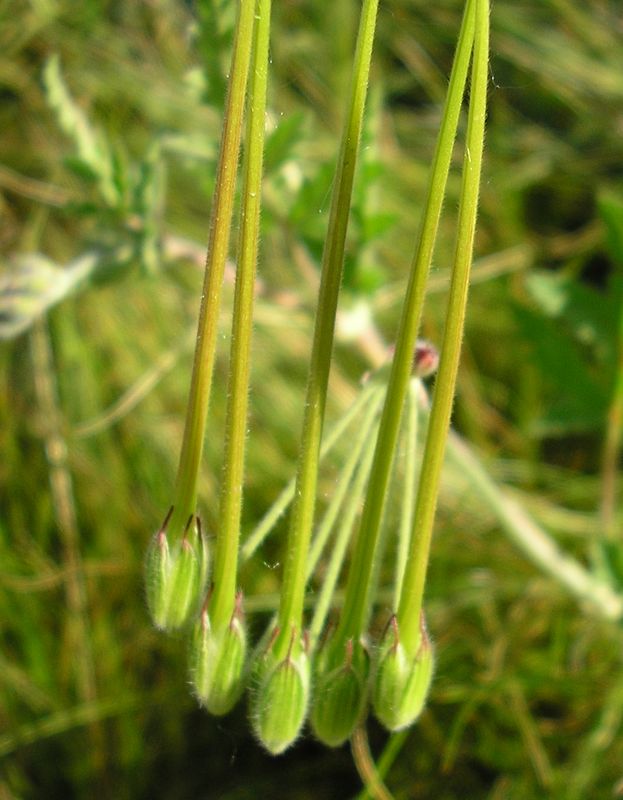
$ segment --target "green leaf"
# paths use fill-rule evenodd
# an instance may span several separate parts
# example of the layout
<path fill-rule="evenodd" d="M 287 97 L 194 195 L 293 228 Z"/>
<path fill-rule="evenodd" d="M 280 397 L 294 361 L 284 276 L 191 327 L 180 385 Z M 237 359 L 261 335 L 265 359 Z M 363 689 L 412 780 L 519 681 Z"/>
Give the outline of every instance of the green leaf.
<path fill-rule="evenodd" d="M 606 228 L 606 243 L 608 251 L 610 255 L 619 267 L 623 267 L 623 200 L 617 196 L 611 193 L 602 193 L 598 199 L 598 210 L 602 220 Z"/>
<path fill-rule="evenodd" d="M 275 170 L 285 162 L 292 154 L 294 148 L 303 137 L 303 125 L 305 121 L 305 114 L 298 112 L 281 118 L 277 126 L 266 139 L 264 163 L 265 163 L 265 174 Z"/>

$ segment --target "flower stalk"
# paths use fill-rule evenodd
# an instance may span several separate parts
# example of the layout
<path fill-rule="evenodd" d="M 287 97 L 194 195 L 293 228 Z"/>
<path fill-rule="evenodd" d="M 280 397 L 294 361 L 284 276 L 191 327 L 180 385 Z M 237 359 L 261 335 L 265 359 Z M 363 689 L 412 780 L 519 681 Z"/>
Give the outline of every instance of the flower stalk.
<path fill-rule="evenodd" d="M 241 513 L 247 419 L 252 327 L 256 266 L 258 254 L 267 84 L 271 0 L 258 0 L 254 34 L 254 43 L 249 94 L 249 104 L 242 198 L 242 218 L 239 242 L 233 316 L 225 443 L 224 469 L 221 487 L 219 520 L 214 557 L 213 582 L 209 608 L 210 623 L 217 632 L 230 623 L 236 602 L 239 535 Z"/>
<path fill-rule="evenodd" d="M 291 516 L 278 617 L 278 634 L 274 645 L 275 657 L 283 659 L 291 650 L 295 658 L 300 651 L 304 592 L 306 581 L 307 557 L 314 517 L 320 447 L 333 342 L 338 295 L 342 276 L 347 226 L 367 89 L 378 5 L 378 0 L 363 0 L 347 117 L 343 133 L 332 199 L 328 230 L 322 259 L 321 278 L 308 381 L 301 448 L 297 472 L 295 497 Z"/>
<path fill-rule="evenodd" d="M 413 523 L 411 547 L 405 570 L 402 591 L 397 613 L 397 625 L 400 632 L 400 641 L 408 657 L 414 657 L 421 644 L 420 622 L 424 587 L 446 441 L 449 428 L 464 326 L 476 222 L 484 141 L 488 71 L 489 37 L 489 11 L 488 0 L 475 0 L 475 33 L 466 142 L 455 254 L 442 349 L 427 433 Z"/>
<path fill-rule="evenodd" d="M 379 430 L 372 469 L 352 562 L 349 570 L 344 607 L 335 637 L 336 646 L 340 647 L 349 639 L 359 637 L 366 626 L 370 610 L 374 565 L 384 507 L 400 426 L 403 406 L 411 375 L 416 338 L 421 318 L 425 292 L 459 118 L 473 44 L 475 8 L 475 0 L 468 0 L 462 22 L 440 131 L 435 152 L 406 295 Z"/>
<path fill-rule="evenodd" d="M 174 536 L 183 528 L 189 516 L 196 512 L 198 476 L 203 447 L 217 342 L 221 290 L 225 265 L 228 254 L 246 90 L 251 52 L 256 0 L 240 0 L 236 25 L 228 90 L 212 207 L 204 282 L 198 324 L 198 331 L 182 446 L 174 494 L 174 510 L 169 526 Z"/>

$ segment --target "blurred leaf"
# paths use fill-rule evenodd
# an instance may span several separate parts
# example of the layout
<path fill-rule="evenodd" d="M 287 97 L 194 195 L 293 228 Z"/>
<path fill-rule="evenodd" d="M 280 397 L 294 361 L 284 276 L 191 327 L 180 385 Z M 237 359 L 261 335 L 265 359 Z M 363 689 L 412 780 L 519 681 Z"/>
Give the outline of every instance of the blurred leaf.
<path fill-rule="evenodd" d="M 598 545 L 602 553 L 603 560 L 608 572 L 608 576 L 613 587 L 618 590 L 623 589 L 623 547 L 621 542 L 601 538 Z"/>
<path fill-rule="evenodd" d="M 615 262 L 619 267 L 623 267 L 623 201 L 617 196 L 611 193 L 604 192 L 598 198 L 598 210 L 606 228 L 606 243 L 609 253 Z"/>
<path fill-rule="evenodd" d="M 612 367 L 614 358 L 616 321 L 618 317 L 618 304 L 610 292 L 603 292 L 572 278 L 547 272 L 535 271 L 526 276 L 525 286 L 545 316 L 563 321 L 568 332 L 577 342 L 592 348 L 594 358 L 602 362 L 604 366 Z"/>
<path fill-rule="evenodd" d="M 94 253 L 89 253 L 64 268 L 41 254 L 33 254 L 17 258 L 14 270 L 0 279 L 0 339 L 12 338 L 27 329 L 39 317 L 82 285 L 96 266 L 99 257 Z"/>
<path fill-rule="evenodd" d="M 391 213 L 378 213 L 366 216 L 363 220 L 363 226 L 362 233 L 364 238 L 367 242 L 383 235 L 394 227 L 398 221 L 398 215 Z"/>
<path fill-rule="evenodd" d="M 36 319 L 46 313 L 54 306 L 91 283 L 100 283 L 119 276 L 120 271 L 125 272 L 129 264 L 130 248 L 119 247 L 116 251 L 107 253 L 103 250 L 86 252 L 65 266 L 61 266 L 45 256 L 38 253 L 21 256 L 15 259 L 8 272 L 0 277 L 0 340 L 13 338 L 28 329 Z"/>
<path fill-rule="evenodd" d="M 225 57 L 229 50 L 234 28 L 234 5 L 224 0 L 201 0 L 197 5 L 199 34 L 198 42 L 202 58 L 202 63 L 205 79 L 204 101 L 211 103 L 220 108 L 224 103 L 227 87 L 225 71 Z"/>
<path fill-rule="evenodd" d="M 302 112 L 296 112 L 280 118 L 276 127 L 266 139 L 264 160 L 266 175 L 275 170 L 293 155 L 293 150 L 303 137 L 303 127 L 306 115 Z"/>
<path fill-rule="evenodd" d="M 165 192 L 164 163 L 159 145 L 155 143 L 150 149 L 146 157 L 139 165 L 139 175 L 134 194 L 134 210 L 141 223 L 139 250 L 143 267 L 146 273 L 153 275 L 161 266 L 161 237 L 162 219 L 165 200 Z"/>
<path fill-rule="evenodd" d="M 43 80 L 48 102 L 55 113 L 60 127 L 74 142 L 77 152 L 72 164 L 75 170 L 81 162 L 85 175 L 96 176 L 100 192 L 107 204 L 114 207 L 119 203 L 119 196 L 114 179 L 114 169 L 109 145 L 102 133 L 93 128 L 87 117 L 71 97 L 61 74 L 59 55 L 55 54 L 48 59 L 43 72 Z"/>
<path fill-rule="evenodd" d="M 515 317 L 522 337 L 529 345 L 531 362 L 540 375 L 547 391 L 544 402 L 546 407 L 545 415 L 539 420 L 537 434 L 559 436 L 575 432 L 601 428 L 608 403 L 608 393 L 605 376 L 595 369 L 590 359 L 590 354 L 583 351 L 569 331 L 557 321 L 529 308 L 516 306 Z"/>

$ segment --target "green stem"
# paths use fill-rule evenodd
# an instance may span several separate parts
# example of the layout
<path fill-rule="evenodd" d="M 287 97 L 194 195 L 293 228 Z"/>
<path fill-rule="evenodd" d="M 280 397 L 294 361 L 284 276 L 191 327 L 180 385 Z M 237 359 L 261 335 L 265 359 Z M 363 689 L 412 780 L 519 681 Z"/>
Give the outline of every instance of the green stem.
<path fill-rule="evenodd" d="M 377 774 L 380 779 L 384 781 L 389 770 L 400 753 L 406 742 L 407 737 L 413 730 L 409 727 L 391 735 L 376 765 Z M 354 800 L 376 800 L 366 786 Z"/>
<path fill-rule="evenodd" d="M 228 250 L 235 189 L 244 105 L 252 41 L 255 0 L 240 0 L 223 128 L 212 208 L 205 274 L 198 326 L 198 332 L 184 434 L 175 488 L 174 510 L 169 529 L 174 532 L 183 530 L 187 520 L 196 511 L 198 474 L 203 447 L 217 339 L 221 287 Z"/>
<path fill-rule="evenodd" d="M 336 640 L 358 636 L 365 626 L 369 612 L 370 585 L 385 500 L 400 424 L 400 420 L 411 372 L 414 349 L 422 312 L 425 291 L 455 138 L 473 42 L 474 24 L 474 0 L 469 0 L 464 15 L 448 89 L 448 93 L 430 176 L 419 233 L 398 333 L 396 351 L 393 361 L 377 441 L 375 455 L 356 545 L 347 583 L 345 604 L 336 636 Z"/>
<path fill-rule="evenodd" d="M 418 417 L 418 403 L 417 396 L 420 389 L 420 379 L 414 378 L 411 383 L 408 398 L 406 428 L 406 444 L 404 458 L 403 488 L 401 514 L 398 541 L 394 585 L 394 610 L 398 607 L 409 549 L 415 503 L 416 479 L 416 460 Z"/>
<path fill-rule="evenodd" d="M 378 0 L 364 0 L 357 43 L 348 114 L 343 134 L 334 187 L 327 237 L 323 254 L 320 285 L 306 400 L 300 456 L 297 472 L 296 489 L 288 539 L 278 620 L 280 632 L 274 650 L 276 657 L 285 657 L 291 645 L 293 630 L 299 633 L 302 625 L 303 601 L 306 578 L 306 564 L 315 506 L 319 454 L 334 333 L 337 302 L 343 267 L 345 242 L 356 162 L 361 132 L 374 35 Z M 295 647 L 299 646 L 297 635 Z"/>
<path fill-rule="evenodd" d="M 362 431 L 365 435 L 361 439 L 362 444 L 366 445 L 361 458 L 361 451 L 356 455 L 359 466 L 346 506 L 341 516 L 328 568 L 324 576 L 320 592 L 314 604 L 314 612 L 309 632 L 310 650 L 313 652 L 326 620 L 332 601 L 335 597 L 335 589 L 346 553 L 347 546 L 351 538 L 356 515 L 360 508 L 361 500 L 370 472 L 374 450 L 374 438 L 370 435 L 383 400 L 383 392 L 379 391 L 370 406 L 369 412 L 362 422 Z"/>
<path fill-rule="evenodd" d="M 412 543 L 406 567 L 401 598 L 397 618 L 402 643 L 408 653 L 413 655 L 419 644 L 421 607 L 442 466 L 451 414 L 463 333 L 477 213 L 484 139 L 488 69 L 489 35 L 489 13 L 488 0 L 477 0 L 470 99 L 456 246 L 443 343 L 424 452 L 413 524 Z"/>
<path fill-rule="evenodd" d="M 248 561 L 269 534 L 294 497 L 296 485 L 295 476 L 284 488 L 275 501 L 242 546 L 240 556 L 243 562 Z M 325 438 L 320 449 L 320 460 L 330 453 L 336 444 L 359 413 L 367 404 L 374 387 L 373 383 L 368 383 L 359 394 L 353 403 L 336 423 Z"/>
<path fill-rule="evenodd" d="M 307 578 L 311 577 L 320 558 L 339 513 L 343 502 L 360 459 L 364 446 L 369 442 L 372 431 L 374 420 L 379 410 L 383 395 L 382 388 L 377 388 L 370 400 L 370 404 L 350 442 L 350 453 L 340 470 L 339 477 L 332 494 L 330 503 L 326 510 L 321 522 L 318 526 L 310 549 L 307 564 Z M 353 496 L 353 491 L 350 492 L 349 501 Z M 360 498 L 356 498 L 359 503 Z"/>
<path fill-rule="evenodd" d="M 233 316 L 223 481 L 221 488 L 219 522 L 214 559 L 213 591 L 210 603 L 210 619 L 216 630 L 229 624 L 235 605 L 239 540 L 247 417 L 254 292 L 259 236 L 269 44 L 271 0 L 258 0 L 249 99 L 249 113 L 246 136 L 246 152 L 243 189 L 242 214 Z"/>

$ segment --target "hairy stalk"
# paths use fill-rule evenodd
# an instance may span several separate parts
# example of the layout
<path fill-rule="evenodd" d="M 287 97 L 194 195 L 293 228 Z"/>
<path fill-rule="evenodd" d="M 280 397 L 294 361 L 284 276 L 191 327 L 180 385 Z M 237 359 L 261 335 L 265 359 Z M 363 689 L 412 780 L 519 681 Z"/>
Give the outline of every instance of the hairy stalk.
<path fill-rule="evenodd" d="M 420 641 L 420 621 L 423 594 L 446 439 L 448 434 L 463 333 L 476 222 L 484 141 L 488 71 L 489 35 L 489 11 L 488 0 L 476 0 L 474 47 L 468 120 L 456 246 L 443 343 L 426 439 L 413 524 L 412 543 L 406 567 L 397 618 L 402 643 L 407 653 L 414 656 Z"/>
<path fill-rule="evenodd" d="M 343 266 L 346 233 L 366 96 L 378 4 L 378 0 L 365 0 L 362 9 L 348 112 L 339 155 L 326 241 L 322 259 L 321 278 L 307 391 L 300 456 L 297 471 L 296 488 L 288 539 L 278 620 L 279 634 L 275 644 L 275 656 L 283 658 L 288 654 L 294 632 L 296 651 L 300 646 L 299 639 L 302 623 L 303 602 L 306 578 L 306 562 L 314 515 L 320 446 L 333 341 L 338 296 Z"/>
<path fill-rule="evenodd" d="M 246 87 L 251 53 L 255 0 L 240 0 L 232 58 L 231 69 L 213 200 L 203 290 L 199 315 L 197 339 L 185 426 L 174 496 L 174 510 L 169 527 L 175 535 L 183 529 L 188 519 L 196 511 L 198 475 L 203 446 L 217 341 L 221 288 L 228 251 L 236 181 Z"/>
<path fill-rule="evenodd" d="M 259 0 L 254 35 L 254 51 L 252 63 L 243 190 L 242 215 L 233 317 L 225 448 L 224 475 L 221 490 L 219 523 L 214 558 L 213 591 L 210 603 L 210 619 L 216 631 L 229 623 L 235 607 L 240 519 L 241 515 L 250 361 L 255 276 L 259 239 L 263 158 L 271 4 L 270 0 Z"/>
<path fill-rule="evenodd" d="M 433 162 L 405 300 L 397 338 L 397 344 L 390 375 L 377 441 L 372 471 L 353 558 L 350 566 L 345 603 L 336 637 L 341 641 L 357 635 L 364 629 L 369 611 L 370 586 L 387 488 L 400 426 L 400 420 L 411 373 L 414 348 L 421 317 L 426 284 L 432 256 L 458 122 L 473 42 L 474 22 L 474 0 L 469 0 L 464 15 L 449 85 L 447 98 Z"/>

